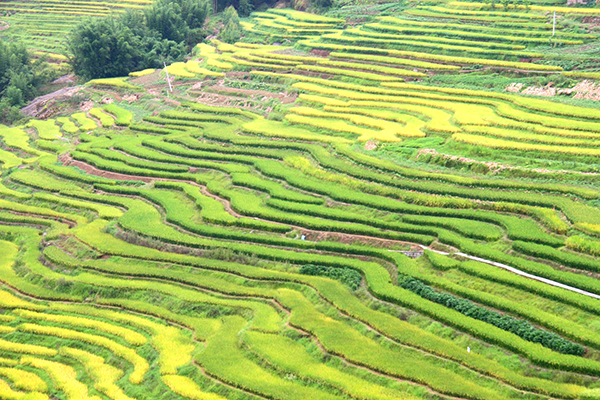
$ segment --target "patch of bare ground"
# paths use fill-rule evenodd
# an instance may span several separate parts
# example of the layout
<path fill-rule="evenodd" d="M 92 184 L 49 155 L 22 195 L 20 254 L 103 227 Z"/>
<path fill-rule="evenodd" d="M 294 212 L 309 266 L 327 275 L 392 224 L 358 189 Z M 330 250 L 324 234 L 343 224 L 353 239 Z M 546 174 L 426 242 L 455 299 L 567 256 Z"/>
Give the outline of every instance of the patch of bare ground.
<path fill-rule="evenodd" d="M 573 87 L 572 88 L 558 89 L 554 87 L 552 82 L 543 87 L 531 86 L 523 89 L 524 85 L 521 83 L 512 83 L 504 89 L 505 91 L 529 95 L 543 96 L 550 97 L 558 95 L 573 96 L 574 99 L 583 99 L 600 101 L 600 84 L 597 83 L 591 80 L 583 80 Z"/>
<path fill-rule="evenodd" d="M 56 85 L 68 84 L 72 84 L 75 83 L 76 79 L 75 75 L 71 75 L 65 75 L 58 78 L 51 82 L 51 84 Z"/>
<path fill-rule="evenodd" d="M 37 97 L 26 106 L 21 109 L 21 110 L 24 115 L 39 119 L 47 119 L 63 110 L 59 105 L 59 104 L 71 98 L 79 93 L 85 87 L 81 86 L 77 86 L 73 87 L 69 87 L 63 88 L 43 96 Z"/>
<path fill-rule="evenodd" d="M 280 101 L 284 104 L 289 104 L 294 102 L 297 98 L 297 94 L 283 93 L 284 92 L 276 93 L 263 90 L 246 89 L 240 88 L 236 88 L 220 85 L 216 85 L 205 88 L 205 91 L 216 91 L 221 94 L 225 93 L 240 94 L 244 97 L 249 97 L 254 98 L 261 101 L 266 101 L 270 98 L 276 99 Z"/>
<path fill-rule="evenodd" d="M 151 85 L 156 84 L 157 80 L 159 79 L 160 73 L 160 68 L 153 73 L 139 77 L 131 79 L 129 81 L 132 85 L 141 86 L 145 87 Z"/>
<path fill-rule="evenodd" d="M 331 52 L 332 51 L 324 50 L 312 49 L 311 52 L 314 55 L 321 57 L 328 57 Z"/>
<path fill-rule="evenodd" d="M 574 92 L 576 92 L 573 98 L 578 99 L 586 99 L 591 100 L 600 101 L 600 84 L 597 83 L 591 80 L 584 80 L 576 85 L 573 89 Z"/>
<path fill-rule="evenodd" d="M 378 147 L 376 142 L 371 139 L 370 139 L 365 143 L 364 148 L 365 150 L 369 151 L 376 150 Z"/>
<path fill-rule="evenodd" d="M 582 23 L 589 25 L 591 27 L 596 27 L 600 26 L 600 17 L 591 16 L 587 16 L 582 19 Z"/>
<path fill-rule="evenodd" d="M 7 22 L 3 21 L 0 21 L 0 31 L 2 31 L 8 29 L 10 26 Z"/>
<path fill-rule="evenodd" d="M 94 102 L 90 101 L 85 101 L 81 103 L 80 107 L 80 111 L 86 113 L 96 106 L 95 105 Z"/>
<path fill-rule="evenodd" d="M 241 97 L 237 97 L 219 94 L 216 93 L 200 92 L 194 101 L 203 104 L 212 106 L 233 107 L 244 109 L 262 114 L 268 114 L 272 111 L 272 107 L 263 105 L 259 101 Z"/>
<path fill-rule="evenodd" d="M 88 88 L 88 90 L 99 94 L 103 96 L 101 102 L 101 103 L 106 104 L 108 104 L 116 100 L 117 101 L 121 101 L 123 96 L 119 93 L 115 91 L 105 90 L 107 89 L 101 89 L 103 90 L 92 88 Z"/>
<path fill-rule="evenodd" d="M 552 83 L 549 83 L 549 84 L 543 87 L 541 87 L 531 86 L 522 91 L 521 94 L 540 96 L 548 97 L 552 97 L 556 95 L 558 90 L 554 87 L 552 87 Z"/>

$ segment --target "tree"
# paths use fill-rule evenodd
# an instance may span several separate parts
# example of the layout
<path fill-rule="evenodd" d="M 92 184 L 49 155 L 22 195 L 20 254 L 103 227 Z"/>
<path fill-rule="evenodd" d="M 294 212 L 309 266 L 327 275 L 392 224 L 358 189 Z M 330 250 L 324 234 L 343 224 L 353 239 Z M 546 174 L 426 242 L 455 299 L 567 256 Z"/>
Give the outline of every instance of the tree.
<path fill-rule="evenodd" d="M 236 10 L 233 6 L 228 6 L 223 13 L 223 25 L 226 26 L 228 25 L 229 21 L 233 21 L 235 25 L 239 26 L 239 22 L 240 22 L 239 16 Z"/>
<path fill-rule="evenodd" d="M 230 20 L 227 24 L 221 34 L 221 38 L 224 42 L 229 43 L 235 43 L 240 39 L 241 35 L 241 30 L 239 24 L 235 24 L 234 20 Z"/>
<path fill-rule="evenodd" d="M 191 46 L 197 44 L 203 37 L 202 27 L 207 13 L 207 3 L 203 0 L 158 0 L 153 6 L 142 13 L 129 12 L 117 18 L 111 17 L 82 21 L 69 36 L 68 48 L 71 54 L 70 61 L 74 73 L 88 79 L 123 76 L 135 70 L 162 67 L 163 62 L 171 63 L 182 60 Z"/>
<path fill-rule="evenodd" d="M 251 0 L 239 0 L 238 12 L 240 16 L 245 17 L 249 16 L 252 12 L 254 10 L 254 6 Z"/>
<path fill-rule="evenodd" d="M 203 25 L 208 12 L 207 3 L 199 0 L 159 0 L 151 7 L 145 11 L 145 14 L 148 28 L 159 33 L 163 39 L 171 40 L 179 43 L 183 41 L 190 35 L 191 31 L 201 29 Z"/>
<path fill-rule="evenodd" d="M 88 79 L 105 78 L 126 75 L 144 62 L 144 51 L 141 38 L 132 32 L 128 27 L 124 25 L 122 20 L 113 18 L 105 18 L 103 19 L 90 19 L 79 24 L 69 36 L 68 48 L 71 54 L 70 61 L 73 70 L 76 74 Z"/>
<path fill-rule="evenodd" d="M 174 2 L 172 3 L 156 2 L 150 9 L 146 11 L 147 26 L 152 30 L 158 32 L 163 39 L 172 40 L 176 42 L 182 42 L 187 36 L 189 32 L 189 28 L 186 24 L 181 15 L 181 9 L 178 4 Z"/>
<path fill-rule="evenodd" d="M 328 8 L 332 6 L 332 0 L 313 0 L 312 3 L 316 8 L 320 9 L 324 9 Z"/>
<path fill-rule="evenodd" d="M 0 122 L 5 123 L 11 123 L 23 117 L 20 112 L 20 108 L 24 106 L 25 102 L 33 98 L 38 95 L 38 88 L 56 77 L 56 73 L 49 65 L 45 59 L 36 60 L 32 60 L 25 46 L 23 45 L 6 44 L 5 42 L 0 42 Z"/>
<path fill-rule="evenodd" d="M 220 37 L 224 42 L 229 43 L 234 43 L 240 39 L 241 35 L 241 30 L 239 17 L 237 12 L 233 6 L 229 6 L 223 13 L 223 23 L 225 26 L 224 30 L 221 32 Z"/>

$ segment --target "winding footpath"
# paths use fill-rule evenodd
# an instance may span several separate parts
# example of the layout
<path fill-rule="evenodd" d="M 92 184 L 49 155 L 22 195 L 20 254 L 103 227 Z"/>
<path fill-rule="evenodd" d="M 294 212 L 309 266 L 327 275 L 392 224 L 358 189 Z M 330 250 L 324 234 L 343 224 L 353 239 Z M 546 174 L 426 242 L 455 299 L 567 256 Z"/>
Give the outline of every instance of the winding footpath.
<path fill-rule="evenodd" d="M 568 290 L 590 297 L 597 299 L 600 299 L 600 295 L 570 286 L 548 279 L 534 275 L 525 272 L 505 264 L 500 263 L 470 255 L 460 252 L 452 253 L 469 259 L 501 268 L 524 277 L 542 282 L 550 285 Z M 442 255 L 450 255 L 450 253 L 435 250 L 422 245 L 420 247 Z"/>

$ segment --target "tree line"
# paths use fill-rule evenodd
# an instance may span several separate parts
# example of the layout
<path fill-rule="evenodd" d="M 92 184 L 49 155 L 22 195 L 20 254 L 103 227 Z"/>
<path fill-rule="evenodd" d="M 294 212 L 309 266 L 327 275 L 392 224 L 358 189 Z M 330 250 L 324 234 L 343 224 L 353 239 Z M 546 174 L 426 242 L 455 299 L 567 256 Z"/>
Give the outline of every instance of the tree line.
<path fill-rule="evenodd" d="M 38 88 L 56 77 L 55 71 L 51 68 L 49 64 L 42 59 L 33 61 L 24 44 L 18 44 L 6 43 L 0 40 L 0 123 L 6 123 L 10 124 L 23 117 L 19 111 L 28 101 L 34 98 L 38 95 Z"/>
<path fill-rule="evenodd" d="M 162 67 L 164 61 L 168 64 L 182 60 L 192 46 L 203 40 L 205 33 L 202 28 L 209 9 L 206 2 L 202 0 L 159 0 L 141 12 L 129 11 L 118 17 L 110 17 L 98 19 L 88 19 L 77 25 L 68 38 L 69 61 L 74 73 L 86 79 L 92 79 L 122 76 L 136 70 Z"/>

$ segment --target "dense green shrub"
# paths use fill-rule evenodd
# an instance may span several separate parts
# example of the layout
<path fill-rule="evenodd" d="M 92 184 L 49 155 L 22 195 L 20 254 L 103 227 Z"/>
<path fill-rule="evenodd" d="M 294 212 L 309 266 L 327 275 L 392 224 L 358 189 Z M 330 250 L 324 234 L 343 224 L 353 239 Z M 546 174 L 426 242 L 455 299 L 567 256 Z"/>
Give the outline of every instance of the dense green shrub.
<path fill-rule="evenodd" d="M 202 26 L 208 11 L 206 2 L 199 0 L 178 0 L 176 1 L 159 1 L 142 13 L 138 13 L 131 11 L 117 18 L 111 17 L 100 19 L 86 19 L 76 26 L 68 37 L 68 49 L 72 56 L 69 61 L 75 73 L 88 79 L 107 78 L 127 75 L 133 71 L 163 67 L 163 62 L 170 64 L 177 61 L 182 61 L 190 46 L 196 44 L 203 39 Z"/>
<path fill-rule="evenodd" d="M 571 354 L 580 356 L 585 353 L 585 349 L 581 345 L 570 342 L 553 333 L 536 328 L 526 321 L 517 319 L 510 316 L 501 314 L 476 305 L 468 300 L 458 298 L 450 294 L 442 293 L 437 292 L 429 286 L 418 280 L 410 277 L 406 277 L 399 281 L 400 286 L 413 292 L 424 298 L 460 312 L 465 315 L 488 323 L 515 334 L 524 339 L 536 343 L 540 343 L 544 346 L 553 350 L 566 354 Z"/>
<path fill-rule="evenodd" d="M 308 264 L 301 267 L 299 272 L 304 275 L 323 276 L 338 280 L 347 285 L 354 290 L 357 290 L 360 286 L 362 278 L 361 274 L 355 270 L 347 267 L 341 268 L 320 266 Z"/>
<path fill-rule="evenodd" d="M 201 30 L 208 12 L 208 6 L 206 2 L 199 0 L 159 0 L 150 7 L 145 10 L 146 24 L 151 31 L 158 32 L 163 40 L 173 41 L 177 43 L 181 43 L 187 41 L 191 45 L 196 45 L 202 38 L 202 34 Z"/>
<path fill-rule="evenodd" d="M 24 116 L 20 112 L 20 108 L 24 106 L 25 102 L 33 98 L 38 95 L 38 88 L 55 77 L 56 73 L 43 59 L 34 61 L 24 45 L 19 45 L 9 44 L 4 41 L 0 41 L 0 123 L 12 123 Z"/>

